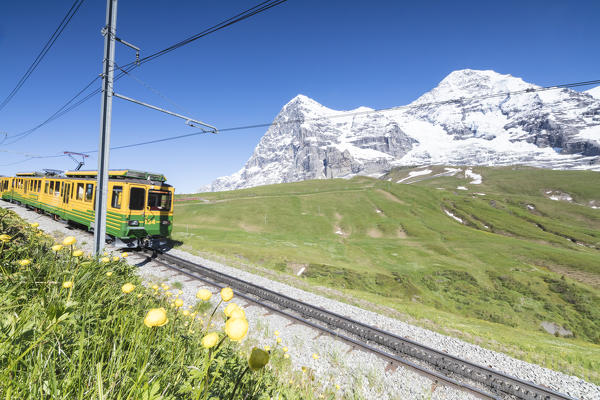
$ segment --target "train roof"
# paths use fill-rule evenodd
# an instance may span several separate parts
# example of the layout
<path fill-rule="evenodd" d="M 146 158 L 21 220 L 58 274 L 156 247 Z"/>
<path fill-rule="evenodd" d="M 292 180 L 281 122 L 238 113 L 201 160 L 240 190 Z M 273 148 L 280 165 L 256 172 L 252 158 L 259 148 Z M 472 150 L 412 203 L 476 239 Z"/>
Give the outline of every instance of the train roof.
<path fill-rule="evenodd" d="M 151 181 L 166 182 L 166 178 L 163 174 L 127 169 L 123 170 L 109 170 L 108 172 L 109 178 L 116 179 L 135 179 Z M 91 170 L 87 171 L 68 171 L 64 173 L 68 177 L 81 177 L 96 178 L 98 173 L 96 170 Z"/>

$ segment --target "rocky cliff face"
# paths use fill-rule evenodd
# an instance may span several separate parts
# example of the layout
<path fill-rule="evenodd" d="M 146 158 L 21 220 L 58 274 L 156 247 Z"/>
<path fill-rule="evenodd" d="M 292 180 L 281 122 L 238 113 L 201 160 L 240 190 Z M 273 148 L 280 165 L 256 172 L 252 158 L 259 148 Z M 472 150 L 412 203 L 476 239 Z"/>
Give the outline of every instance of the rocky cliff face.
<path fill-rule="evenodd" d="M 230 190 L 268 184 L 359 175 L 380 176 L 394 166 L 431 164 L 488 165 L 524 164 L 550 168 L 587 168 L 600 170 L 600 101 L 592 90 L 581 93 L 568 89 L 560 89 L 537 92 L 530 91 L 539 87 L 525 82 L 521 79 L 491 71 L 460 70 L 450 74 L 435 88 L 412 103 L 392 110 L 378 112 L 365 107 L 343 112 L 332 110 L 303 95 L 298 95 L 283 107 L 243 168 L 233 175 L 217 179 L 208 189 L 213 191 Z"/>

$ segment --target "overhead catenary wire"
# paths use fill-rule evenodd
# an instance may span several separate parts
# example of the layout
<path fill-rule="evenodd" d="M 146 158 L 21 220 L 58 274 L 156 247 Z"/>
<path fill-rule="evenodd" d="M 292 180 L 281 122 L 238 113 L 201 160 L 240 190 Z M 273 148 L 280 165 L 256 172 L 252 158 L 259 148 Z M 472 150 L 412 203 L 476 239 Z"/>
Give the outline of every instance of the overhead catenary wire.
<path fill-rule="evenodd" d="M 286 125 L 307 122 L 339 118 L 400 110 L 404 109 L 423 108 L 475 100 L 479 100 L 491 98 L 517 95 L 552 90 L 591 85 L 600 84 L 600 80 L 591 80 L 593 81 L 578 82 L 535 88 L 531 88 L 510 92 L 507 91 L 478 96 L 456 98 L 439 101 L 419 103 L 413 103 L 406 105 L 362 111 L 350 112 L 342 112 L 338 114 L 310 118 L 296 119 L 279 122 L 274 121 L 272 122 L 237 126 L 233 127 L 219 128 L 219 132 L 229 132 L 238 131 L 282 125 Z M 167 137 L 141 142 L 112 147 L 111 150 L 123 149 L 181 139 L 189 137 L 201 135 L 206 133 L 206 131 L 198 131 L 191 133 Z M 83 152 L 87 154 L 95 153 L 96 151 Z"/>
<path fill-rule="evenodd" d="M 440 101 L 416 103 L 414 102 L 406 105 L 384 108 L 352 112 L 342 112 L 338 114 L 309 118 L 289 120 L 282 122 L 273 122 L 243 125 L 232 127 L 220 128 L 218 132 L 230 132 L 269 127 L 279 125 L 284 125 L 353 116 L 407 109 L 431 107 L 455 103 L 499 97 L 509 96 L 553 90 L 600 84 L 600 79 L 594 80 L 561 84 L 535 88 L 534 87 L 511 92 L 509 91 L 499 92 L 478 96 L 454 98 Z M 201 135 L 207 133 L 206 131 L 198 131 L 190 133 L 154 139 L 146 141 L 111 147 L 111 150 L 116 150 L 136 147 L 181 139 Z M 16 163 L 25 162 L 37 158 L 46 158 L 63 157 L 64 155 L 34 156 Z M 91 150 L 80 153 L 84 154 L 92 154 L 97 152 L 97 150 Z M 581 107 L 573 107 L 576 109 Z"/>
<path fill-rule="evenodd" d="M 127 73 L 143 64 L 208 35 L 258 14 L 285 2 L 288 0 L 267 0 L 241 12 L 236 15 L 208 28 L 201 32 L 141 59 L 127 64 L 121 67 L 121 72 L 113 79 L 116 81 L 123 77 Z M 94 90 L 78 101 L 69 106 L 72 102 L 90 87 L 101 76 L 96 76 L 93 81 L 88 84 L 46 120 L 34 127 L 26 131 L 10 136 L 5 145 L 13 144 L 23 139 L 42 127 L 68 113 L 101 92 L 101 88 Z"/>
<path fill-rule="evenodd" d="M 38 66 L 60 36 L 73 17 L 77 12 L 85 0 L 76 0 L 63 18 L 59 25 L 52 34 L 42 49 L 38 54 L 32 63 L 13 89 L 0 104 L 0 112 L 7 105 L 25 83 Z"/>

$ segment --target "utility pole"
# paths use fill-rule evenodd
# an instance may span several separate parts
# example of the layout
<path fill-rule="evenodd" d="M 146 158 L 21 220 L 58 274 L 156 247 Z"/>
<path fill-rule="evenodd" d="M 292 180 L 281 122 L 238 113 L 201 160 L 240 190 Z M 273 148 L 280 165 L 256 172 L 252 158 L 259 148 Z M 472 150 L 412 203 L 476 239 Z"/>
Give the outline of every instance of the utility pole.
<path fill-rule="evenodd" d="M 102 31 L 104 38 L 103 70 L 102 79 L 102 94 L 100 132 L 99 143 L 99 151 L 95 208 L 94 243 L 94 254 L 99 255 L 104 249 L 106 233 L 106 223 L 108 179 L 109 155 L 113 89 L 114 63 L 116 29 L 117 11 L 117 0 L 107 0 L 106 25 Z"/>

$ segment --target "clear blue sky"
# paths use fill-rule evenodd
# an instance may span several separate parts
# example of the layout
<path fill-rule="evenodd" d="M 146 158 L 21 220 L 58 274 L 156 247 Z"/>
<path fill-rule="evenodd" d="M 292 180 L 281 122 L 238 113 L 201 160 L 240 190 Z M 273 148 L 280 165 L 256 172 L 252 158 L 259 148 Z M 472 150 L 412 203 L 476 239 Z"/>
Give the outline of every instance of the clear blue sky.
<path fill-rule="evenodd" d="M 384 1 L 290 0 L 284 4 L 197 41 L 132 71 L 134 75 L 158 90 L 178 105 L 173 105 L 129 77 L 116 82 L 117 92 L 203 120 L 220 128 L 271 121 L 285 103 L 300 92 L 333 109 L 350 109 L 362 105 L 379 108 L 406 104 L 432 88 L 451 71 L 464 68 L 489 69 L 518 76 L 531 83 L 542 85 L 600 79 L 600 1 L 426 1 L 416 2 Z M 15 98 L 0 114 L 0 132 L 19 133 L 43 121 L 101 71 L 103 41 L 100 32 L 105 20 L 106 0 L 87 0 L 55 45 Z M 266 130 L 262 128 L 191 138 L 111 152 L 111 168 L 130 168 L 163 172 L 179 192 L 190 192 L 220 176 L 231 174 L 241 168 Z M 117 35 L 142 48 L 142 57 L 192 35 L 259 2 L 255 0 L 210 1 L 127 1 L 119 2 Z M 72 0 L 0 1 L 0 98 L 4 98 L 15 85 L 72 4 Z M 89 151 L 98 147 L 100 96 L 96 97 L 14 145 L 0 145 L 0 150 L 45 155 L 73 151 Z M 183 121 L 115 98 L 111 142 L 114 146 L 193 132 Z M 0 175 L 45 168 L 72 169 L 75 163 L 66 158 L 35 160 L 6 166 L 24 159 L 24 155 L 0 152 Z M 117 44 L 117 63 L 124 64 L 134 59 L 132 50 Z M 98 160 L 91 155 L 85 169 L 96 169 Z"/>

